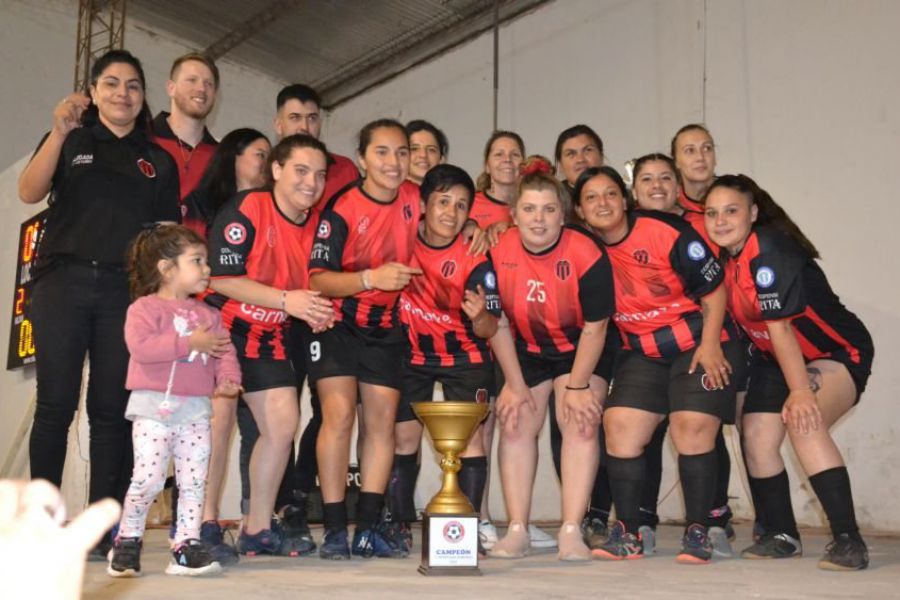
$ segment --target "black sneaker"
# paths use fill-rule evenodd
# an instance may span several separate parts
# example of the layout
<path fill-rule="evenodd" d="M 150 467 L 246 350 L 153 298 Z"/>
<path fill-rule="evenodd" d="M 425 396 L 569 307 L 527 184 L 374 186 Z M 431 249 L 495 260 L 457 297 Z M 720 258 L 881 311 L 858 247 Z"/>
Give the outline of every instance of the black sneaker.
<path fill-rule="evenodd" d="M 643 545 L 639 536 L 626 531 L 625 526 L 620 520 L 610 530 L 608 539 L 598 548 L 592 550 L 592 555 L 598 558 L 608 560 L 631 560 L 642 559 L 644 555 Z"/>
<path fill-rule="evenodd" d="M 221 565 L 224 566 L 239 563 L 239 555 L 233 544 L 229 544 L 224 541 L 224 532 L 218 521 L 206 521 L 201 524 L 200 533 L 200 540 L 204 543 L 213 559 Z"/>
<path fill-rule="evenodd" d="M 413 535 L 410 523 L 404 522 L 395 522 L 391 521 L 386 523 L 382 529 L 382 534 L 385 538 L 394 542 L 394 544 L 403 549 L 408 553 L 412 551 L 413 547 Z"/>
<path fill-rule="evenodd" d="M 348 533 L 346 529 L 335 529 L 326 531 L 324 537 L 319 553 L 320 558 L 328 560 L 349 560 L 351 556 L 348 541 Z"/>
<path fill-rule="evenodd" d="M 867 569 L 869 562 L 869 554 L 865 543 L 861 538 L 842 533 L 826 546 L 825 554 L 818 564 L 819 569 L 838 571 L 849 571 Z"/>
<path fill-rule="evenodd" d="M 214 560 L 206 546 L 199 539 L 188 539 L 176 546 L 172 553 L 173 559 L 166 568 L 165 572 L 170 575 L 191 576 L 220 573 L 222 569 L 220 563 Z"/>
<path fill-rule="evenodd" d="M 742 558 L 755 560 L 762 559 L 776 559 L 798 557 L 802 556 L 802 546 L 800 540 L 785 533 L 766 533 L 755 543 L 751 546 L 743 550 L 741 554 Z"/>
<path fill-rule="evenodd" d="M 676 557 L 676 561 L 683 564 L 707 564 L 711 561 L 713 549 L 708 536 L 707 528 L 699 524 L 695 523 L 690 525 L 684 533 L 681 550 Z"/>
<path fill-rule="evenodd" d="M 313 553 L 317 547 L 312 537 L 311 532 L 306 520 L 305 512 L 300 506 L 286 506 L 281 519 L 282 539 L 281 555 L 290 556 L 301 556 Z"/>
<path fill-rule="evenodd" d="M 141 574 L 140 556 L 142 548 L 142 538 L 132 537 L 134 538 L 117 538 L 113 544 L 108 561 L 107 573 L 113 577 L 135 577 Z"/>
<path fill-rule="evenodd" d="M 251 557 L 264 554 L 273 555 L 280 555 L 282 543 L 282 539 L 279 531 L 274 527 L 262 530 L 256 534 L 250 535 L 243 528 L 240 534 L 237 545 L 237 549 L 239 553 Z"/>
<path fill-rule="evenodd" d="M 356 528 L 351 546 L 351 553 L 355 556 L 366 558 L 376 557 L 381 558 L 405 558 L 409 553 L 397 541 L 385 535 L 385 525 L 380 523 L 367 529 Z"/>
<path fill-rule="evenodd" d="M 607 523 L 599 518 L 586 515 L 582 521 L 581 528 L 584 542 L 591 550 L 601 547 L 608 537 L 609 532 Z"/>

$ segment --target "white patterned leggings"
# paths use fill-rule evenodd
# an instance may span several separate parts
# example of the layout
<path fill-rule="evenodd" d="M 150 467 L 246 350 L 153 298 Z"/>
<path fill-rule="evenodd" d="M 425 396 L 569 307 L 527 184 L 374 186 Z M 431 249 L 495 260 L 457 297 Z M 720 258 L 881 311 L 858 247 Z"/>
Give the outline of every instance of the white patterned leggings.
<path fill-rule="evenodd" d="M 187 539 L 198 538 L 201 523 L 205 484 L 210 453 L 210 422 L 207 418 L 183 424 L 167 424 L 153 419 L 137 417 L 133 424 L 134 468 L 130 486 L 125 498 L 119 533 L 119 537 L 143 537 L 147 516 L 153 500 L 164 488 L 170 457 L 174 458 L 176 482 L 179 488 L 179 498 L 177 510 L 177 526 L 174 540 L 176 545 Z"/>

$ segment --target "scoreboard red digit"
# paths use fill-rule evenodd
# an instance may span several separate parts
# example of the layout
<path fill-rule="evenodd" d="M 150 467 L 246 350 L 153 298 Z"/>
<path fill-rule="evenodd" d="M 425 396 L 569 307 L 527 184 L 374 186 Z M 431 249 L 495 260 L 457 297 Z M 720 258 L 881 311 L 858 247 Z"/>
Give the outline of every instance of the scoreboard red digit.
<path fill-rule="evenodd" d="M 30 317 L 31 295 L 33 283 L 33 268 L 36 257 L 36 247 L 42 233 L 47 211 L 45 210 L 24 222 L 21 227 L 17 255 L 17 265 L 13 301 L 7 364 L 7 369 L 12 370 L 34 362 L 36 350 L 34 342 L 33 325 Z"/>

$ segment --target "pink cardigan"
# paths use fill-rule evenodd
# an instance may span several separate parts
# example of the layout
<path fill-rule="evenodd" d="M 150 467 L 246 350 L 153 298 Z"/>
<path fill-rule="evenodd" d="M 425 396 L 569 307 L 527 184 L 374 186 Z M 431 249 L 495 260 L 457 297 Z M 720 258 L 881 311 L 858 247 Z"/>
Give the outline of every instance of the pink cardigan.
<path fill-rule="evenodd" d="M 188 342 L 190 334 L 200 326 L 206 325 L 216 332 L 226 333 L 217 310 L 197 300 L 167 300 L 152 294 L 138 299 L 128 309 L 125 326 L 125 339 L 130 355 L 126 386 L 130 390 L 152 390 L 166 392 L 171 378 L 173 382 L 169 393 L 181 396 L 210 396 L 218 383 L 229 381 L 241 385 L 241 374 L 234 347 L 229 344 L 229 351 L 219 359 L 191 351 Z"/>

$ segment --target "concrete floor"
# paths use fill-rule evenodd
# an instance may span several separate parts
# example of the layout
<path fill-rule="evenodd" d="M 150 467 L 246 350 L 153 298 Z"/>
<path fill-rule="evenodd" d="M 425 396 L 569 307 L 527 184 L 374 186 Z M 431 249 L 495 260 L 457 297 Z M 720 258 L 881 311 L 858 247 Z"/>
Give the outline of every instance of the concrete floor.
<path fill-rule="evenodd" d="M 822 531 L 801 531 L 806 552 L 802 558 L 779 561 L 720 560 L 709 566 L 683 566 L 674 562 L 682 528 L 668 525 L 658 530 L 658 555 L 643 560 L 625 563 L 599 562 L 572 564 L 558 562 L 555 553 L 541 553 L 516 561 L 488 559 L 481 562 L 483 577 L 426 578 L 417 573 L 418 555 L 402 560 L 357 559 L 347 562 L 326 562 L 314 557 L 299 558 L 261 557 L 246 559 L 220 576 L 193 579 L 168 576 L 163 573 L 168 557 L 165 530 L 150 530 L 146 536 L 142 560 L 143 576 L 135 579 L 113 579 L 106 575 L 103 563 L 88 563 L 84 591 L 84 599 L 203 599 L 252 598 L 271 600 L 302 597 L 323 599 L 426 598 L 480 599 L 485 598 L 614 598 L 618 600 L 695 598 L 699 595 L 716 598 L 813 599 L 817 600 L 865 598 L 874 599 L 900 598 L 900 537 L 866 535 L 872 563 L 868 571 L 848 573 L 824 572 L 815 566 L 828 540 Z M 738 526 L 737 550 L 746 545 L 751 533 L 748 526 Z M 317 540 L 321 538 L 321 529 L 313 529 Z"/>

